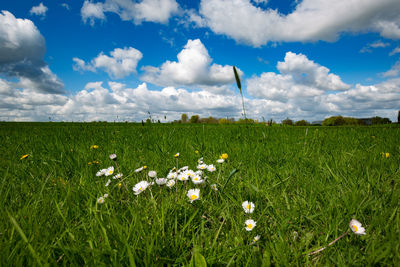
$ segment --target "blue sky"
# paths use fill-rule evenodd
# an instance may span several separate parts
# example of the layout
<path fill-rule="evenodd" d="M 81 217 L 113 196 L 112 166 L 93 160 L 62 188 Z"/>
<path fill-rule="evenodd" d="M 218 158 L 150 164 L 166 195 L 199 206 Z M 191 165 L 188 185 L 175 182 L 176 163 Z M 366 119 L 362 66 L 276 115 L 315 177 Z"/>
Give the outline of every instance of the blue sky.
<path fill-rule="evenodd" d="M 249 116 L 259 120 L 271 118 L 278 122 L 288 117 L 295 120 L 305 119 L 311 121 L 320 120 L 333 115 L 361 117 L 380 116 L 396 121 L 400 103 L 400 2 L 396 0 L 358 0 L 350 1 L 306 0 L 300 1 L 278 0 L 203 0 L 199 1 L 177 0 L 90 0 L 38 1 L 3 1 L 0 6 L 0 120 L 21 121 L 69 121 L 120 120 L 139 121 L 148 117 L 148 112 L 161 121 L 179 119 L 181 114 L 241 118 L 241 98 L 235 84 L 232 69 L 233 64 L 239 69 L 244 87 L 245 103 Z"/>

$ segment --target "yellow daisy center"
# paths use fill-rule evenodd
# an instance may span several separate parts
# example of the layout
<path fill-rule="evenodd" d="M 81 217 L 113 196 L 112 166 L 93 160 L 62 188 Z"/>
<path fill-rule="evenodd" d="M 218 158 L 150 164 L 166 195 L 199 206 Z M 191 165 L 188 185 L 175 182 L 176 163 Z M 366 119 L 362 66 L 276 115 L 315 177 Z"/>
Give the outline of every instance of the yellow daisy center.
<path fill-rule="evenodd" d="M 358 231 L 358 227 L 356 225 L 352 225 L 353 228 L 356 233 Z"/>
<path fill-rule="evenodd" d="M 248 228 L 251 229 L 253 228 L 253 225 L 252 224 L 248 224 Z"/>
<path fill-rule="evenodd" d="M 193 200 L 197 199 L 197 196 L 195 195 L 191 195 L 190 199 Z"/>
<path fill-rule="evenodd" d="M 197 176 L 196 178 L 194 178 L 195 181 L 199 181 L 198 180 Z"/>
<path fill-rule="evenodd" d="M 250 208 L 250 204 L 246 204 L 248 205 L 246 207 L 249 211 L 251 207 Z"/>

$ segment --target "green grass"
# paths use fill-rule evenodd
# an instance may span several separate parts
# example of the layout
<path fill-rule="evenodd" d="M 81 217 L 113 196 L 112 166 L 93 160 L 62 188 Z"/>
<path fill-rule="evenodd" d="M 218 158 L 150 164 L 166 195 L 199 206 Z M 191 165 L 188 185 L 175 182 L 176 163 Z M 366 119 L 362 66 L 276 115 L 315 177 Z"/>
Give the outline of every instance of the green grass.
<path fill-rule="evenodd" d="M 0 204 L 0 266 L 63 265 L 115 266 L 178 265 L 190 264 L 194 254 L 197 262 L 206 261 L 208 265 L 247 265 L 251 266 L 286 265 L 382 265 L 399 266 L 400 259 L 400 127 L 307 127 L 267 127 L 260 125 L 155 125 L 84 123 L 0 123 Z M 131 188 L 144 177 L 143 173 L 133 173 L 135 169 L 144 165 L 164 177 L 176 163 L 174 157 L 175 152 L 180 152 L 179 165 L 195 169 L 198 157 L 204 157 L 205 164 L 216 164 L 217 171 L 209 175 L 209 182 L 215 182 L 220 172 L 218 193 L 209 188 L 177 181 L 177 187 L 172 189 L 154 185 L 151 190 L 135 196 Z M 114 164 L 107 156 L 115 152 L 129 192 L 119 188 L 115 180 L 106 188 L 107 177 L 96 177 L 96 171 Z M 309 257 L 308 253 L 326 245 L 349 229 L 348 223 L 353 218 L 359 220 L 366 229 L 366 236 L 359 236 L 351 233 L 319 253 Z M 186 195 L 188 188 L 201 188 L 200 200 L 190 203 Z M 256 204 L 254 214 L 245 214 L 241 205 L 246 199 Z M 252 232 L 245 231 L 244 222 L 248 217 L 258 222 Z M 215 162 L 221 153 L 229 153 L 229 159 L 222 167 Z M 105 193 L 110 195 L 101 206 L 96 200 Z M 257 243 L 251 244 L 255 235 L 262 236 Z M 380 152 L 390 152 L 390 158 L 383 158 Z M 101 164 L 87 164 L 97 159 Z M 90 145 L 98 145 L 99 149 L 90 149 Z M 23 154 L 29 154 L 28 158 L 20 160 Z M 237 172 L 227 180 L 233 170 Z"/>

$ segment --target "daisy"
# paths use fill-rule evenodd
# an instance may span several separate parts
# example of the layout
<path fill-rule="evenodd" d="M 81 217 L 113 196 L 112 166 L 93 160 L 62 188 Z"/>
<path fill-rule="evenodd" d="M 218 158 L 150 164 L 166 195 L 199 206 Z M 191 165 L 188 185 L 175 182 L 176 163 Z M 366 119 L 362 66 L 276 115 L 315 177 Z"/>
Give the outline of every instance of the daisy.
<path fill-rule="evenodd" d="M 137 195 L 141 193 L 142 192 L 147 189 L 147 187 L 151 184 L 146 181 L 142 181 L 138 183 L 131 189 L 133 190 L 135 195 Z"/>
<path fill-rule="evenodd" d="M 198 170 L 195 172 L 195 176 L 196 175 L 202 176 L 203 175 L 203 171 L 202 170 Z"/>
<path fill-rule="evenodd" d="M 101 176 L 105 175 L 105 174 L 107 170 L 108 169 L 103 169 L 99 170 L 96 174 L 96 176 L 99 176 L 97 177 Z"/>
<path fill-rule="evenodd" d="M 109 158 L 112 160 L 116 161 L 117 159 L 117 155 L 116 154 L 113 154 L 109 155 Z"/>
<path fill-rule="evenodd" d="M 360 222 L 354 219 L 352 219 L 349 224 L 349 226 L 354 233 L 360 235 L 365 235 L 366 233 L 365 234 L 365 229 Z"/>
<path fill-rule="evenodd" d="M 242 204 L 243 210 L 244 208 L 245 213 L 253 213 L 255 206 L 255 204 L 253 202 L 245 201 Z"/>
<path fill-rule="evenodd" d="M 187 170 L 185 171 L 187 176 L 189 177 L 193 177 L 195 174 L 193 170 Z"/>
<path fill-rule="evenodd" d="M 106 181 L 105 187 L 108 187 L 111 182 L 111 180 L 109 178 L 107 182 Z"/>
<path fill-rule="evenodd" d="M 260 235 L 256 235 L 253 239 L 252 244 L 256 243 L 260 238 Z"/>
<path fill-rule="evenodd" d="M 185 181 L 189 180 L 189 177 L 188 176 L 185 172 L 183 173 L 178 174 L 177 179 L 181 181 Z"/>
<path fill-rule="evenodd" d="M 206 164 L 202 163 L 200 163 L 197 167 L 197 169 L 202 170 L 208 169 L 207 168 L 208 166 Z"/>
<path fill-rule="evenodd" d="M 168 180 L 165 178 L 158 178 L 155 180 L 156 184 L 161 185 L 162 185 L 166 184 Z"/>
<path fill-rule="evenodd" d="M 217 160 L 218 161 L 216 162 L 221 164 L 225 162 L 225 160 L 221 158 Z"/>
<path fill-rule="evenodd" d="M 107 193 L 103 195 L 103 198 L 107 198 L 109 195 Z"/>
<path fill-rule="evenodd" d="M 181 153 L 177 153 L 173 156 L 176 158 L 178 158 L 180 154 Z"/>
<path fill-rule="evenodd" d="M 218 191 L 218 189 L 216 184 L 212 184 L 211 187 L 213 190 Z"/>
<path fill-rule="evenodd" d="M 103 196 L 102 196 L 98 198 L 97 201 L 98 204 L 103 204 L 105 200 Z"/>
<path fill-rule="evenodd" d="M 141 172 L 144 168 L 144 166 L 143 166 L 139 168 L 134 170 L 135 173 Z"/>
<path fill-rule="evenodd" d="M 108 168 L 107 168 L 105 173 L 104 174 L 105 176 L 109 176 L 113 174 L 114 172 L 114 167 L 112 166 Z"/>
<path fill-rule="evenodd" d="M 148 174 L 148 176 L 152 178 L 156 178 L 157 174 L 157 172 L 155 171 L 149 171 Z"/>
<path fill-rule="evenodd" d="M 177 173 L 175 172 L 170 172 L 167 176 L 168 179 L 176 179 L 177 177 Z"/>
<path fill-rule="evenodd" d="M 119 173 L 115 175 L 114 174 L 113 179 L 118 179 L 122 177 L 124 175 L 121 173 Z"/>
<path fill-rule="evenodd" d="M 171 179 L 172 180 L 168 180 L 168 183 L 167 181 L 166 186 L 170 188 L 174 186 L 175 184 L 175 180 Z"/>
<path fill-rule="evenodd" d="M 187 166 L 183 166 L 185 167 L 181 167 L 178 171 L 178 172 L 182 172 L 188 170 L 189 167 Z"/>
<path fill-rule="evenodd" d="M 198 200 L 199 198 L 200 189 L 190 189 L 187 194 L 187 196 L 189 197 L 191 204 L 194 200 Z"/>
<path fill-rule="evenodd" d="M 245 221 L 246 227 L 245 226 L 246 231 L 252 231 L 252 229 L 256 226 L 256 222 L 254 221 L 255 220 L 249 219 Z"/>
<path fill-rule="evenodd" d="M 214 172 L 216 169 L 214 165 L 212 164 L 210 165 L 208 165 L 207 170 L 210 172 Z"/>
<path fill-rule="evenodd" d="M 200 176 L 196 175 L 193 177 L 192 178 L 192 182 L 195 184 L 199 184 L 204 183 L 204 179 L 203 181 Z"/>

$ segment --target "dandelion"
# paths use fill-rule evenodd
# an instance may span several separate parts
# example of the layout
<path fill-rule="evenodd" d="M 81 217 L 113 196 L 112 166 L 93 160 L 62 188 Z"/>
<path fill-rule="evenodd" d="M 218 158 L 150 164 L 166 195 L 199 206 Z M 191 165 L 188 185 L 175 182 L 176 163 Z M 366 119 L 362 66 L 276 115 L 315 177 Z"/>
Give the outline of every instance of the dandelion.
<path fill-rule="evenodd" d="M 97 145 L 93 145 L 89 148 L 92 149 L 98 149 L 100 147 Z"/>
<path fill-rule="evenodd" d="M 210 165 L 208 165 L 207 170 L 210 172 L 214 172 L 216 169 L 214 165 L 212 164 Z"/>
<path fill-rule="evenodd" d="M 122 183 L 118 183 L 118 188 L 121 188 L 122 187 Z"/>
<path fill-rule="evenodd" d="M 245 226 L 246 231 L 252 231 L 253 229 L 256 225 L 256 221 L 252 220 L 253 219 L 249 219 L 245 221 L 246 227 Z"/>
<path fill-rule="evenodd" d="M 212 184 L 211 187 L 213 190 L 218 191 L 218 189 L 216 184 Z"/>
<path fill-rule="evenodd" d="M 216 162 L 221 164 L 225 162 L 225 160 L 221 158 L 217 160 L 218 161 Z"/>
<path fill-rule="evenodd" d="M 199 199 L 200 189 L 190 189 L 187 194 L 187 196 L 189 197 L 191 204 L 194 201 Z"/>
<path fill-rule="evenodd" d="M 101 176 L 105 175 L 105 174 L 107 171 L 107 169 L 103 169 L 99 170 L 96 174 L 96 176 L 99 176 L 97 177 Z"/>
<path fill-rule="evenodd" d="M 106 199 L 102 196 L 98 198 L 97 201 L 98 204 L 103 204 L 105 200 Z"/>
<path fill-rule="evenodd" d="M 88 165 L 91 165 L 92 163 L 93 162 L 88 162 Z"/>
<path fill-rule="evenodd" d="M 222 155 L 221 153 L 220 159 L 222 159 L 226 160 L 228 158 L 228 154 L 227 153 L 223 153 Z"/>
<path fill-rule="evenodd" d="M 253 202 L 245 201 L 242 204 L 243 210 L 244 208 L 245 213 L 253 213 L 255 206 L 255 204 Z"/>
<path fill-rule="evenodd" d="M 109 178 L 107 182 L 106 181 L 105 187 L 108 187 L 111 182 L 111 180 Z"/>
<path fill-rule="evenodd" d="M 141 181 L 135 185 L 132 189 L 133 190 L 135 195 L 137 195 L 141 193 L 142 192 L 147 189 L 147 187 L 151 184 L 146 181 Z"/>
<path fill-rule="evenodd" d="M 21 155 L 20 160 L 25 159 L 30 155 L 28 154 L 26 154 L 22 156 Z"/>
<path fill-rule="evenodd" d="M 99 164 L 100 162 L 96 160 L 95 160 L 91 163 L 95 164 Z"/>
<path fill-rule="evenodd" d="M 156 178 L 157 176 L 157 172 L 155 171 L 149 171 L 148 174 L 148 176 L 152 178 Z"/>
<path fill-rule="evenodd" d="M 168 183 L 167 181 L 166 186 L 170 188 L 174 186 L 175 184 L 175 180 L 171 179 L 172 180 L 168 180 Z"/>
<path fill-rule="evenodd" d="M 109 158 L 112 160 L 116 161 L 117 159 L 117 155 L 116 154 L 113 154 L 109 155 Z"/>
<path fill-rule="evenodd" d="M 114 174 L 113 179 L 118 179 L 122 177 L 124 175 L 121 173 L 119 173 L 115 175 Z"/>
<path fill-rule="evenodd" d="M 206 164 L 202 163 L 198 165 L 197 168 L 197 169 L 202 170 L 208 169 L 207 168 L 208 166 Z"/>
<path fill-rule="evenodd" d="M 381 152 L 382 157 L 385 158 L 389 158 L 390 157 L 390 153 L 386 152 Z"/>
<path fill-rule="evenodd" d="M 181 153 L 177 153 L 173 156 L 176 158 L 178 158 L 180 154 Z"/>
<path fill-rule="evenodd" d="M 105 176 L 109 176 L 113 174 L 114 172 L 114 167 L 112 166 L 108 168 L 107 168 L 104 174 Z"/>
<path fill-rule="evenodd" d="M 366 233 L 365 234 L 365 229 L 360 222 L 355 219 L 352 219 L 349 224 L 349 226 L 354 233 L 358 235 L 365 235 Z"/>
<path fill-rule="evenodd" d="M 156 181 L 156 184 L 161 185 L 165 185 L 166 184 L 168 180 L 165 178 L 158 178 L 154 181 Z"/>

